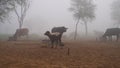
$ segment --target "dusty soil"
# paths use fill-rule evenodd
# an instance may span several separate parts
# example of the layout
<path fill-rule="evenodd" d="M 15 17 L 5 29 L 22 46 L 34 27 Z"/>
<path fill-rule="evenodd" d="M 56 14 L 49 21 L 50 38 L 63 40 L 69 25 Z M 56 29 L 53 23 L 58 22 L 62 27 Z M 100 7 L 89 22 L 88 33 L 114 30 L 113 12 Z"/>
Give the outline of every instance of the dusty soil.
<path fill-rule="evenodd" d="M 74 42 L 70 41 L 65 43 L 65 47 L 62 49 L 58 48 L 54 48 L 46 47 L 47 46 L 39 41 L 17 41 L 13 42 L 7 41 L 0 41 L 0 68 L 120 68 L 120 43 L 112 42 L 103 43 L 91 41 L 91 42 L 86 41 L 88 42 L 83 41 L 79 42 Z M 70 51 L 68 56 L 68 51 L 67 47 L 69 47 Z"/>

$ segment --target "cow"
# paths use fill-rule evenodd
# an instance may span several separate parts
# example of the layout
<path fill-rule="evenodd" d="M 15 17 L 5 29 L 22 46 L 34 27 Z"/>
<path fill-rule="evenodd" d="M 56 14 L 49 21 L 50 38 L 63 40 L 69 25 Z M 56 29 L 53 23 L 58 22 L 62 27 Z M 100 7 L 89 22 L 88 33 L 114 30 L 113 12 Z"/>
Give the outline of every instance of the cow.
<path fill-rule="evenodd" d="M 111 28 L 107 29 L 103 36 L 103 38 L 107 40 L 107 36 L 108 38 L 108 39 L 112 41 L 112 36 L 116 36 L 116 41 L 120 40 L 119 39 L 120 33 L 120 28 Z"/>
<path fill-rule="evenodd" d="M 60 40 L 61 43 L 61 38 L 64 32 L 66 32 L 68 28 L 67 28 L 63 26 L 61 27 L 56 27 L 52 28 L 51 32 L 53 33 L 56 32 L 62 33 L 60 35 L 59 41 Z"/>
<path fill-rule="evenodd" d="M 53 46 L 56 42 L 56 48 L 58 44 L 61 44 L 60 39 L 59 40 L 61 33 L 58 32 L 50 33 L 50 31 L 47 31 L 43 34 L 47 36 L 48 36 L 51 42 L 52 47 L 50 48 L 53 48 Z"/>
<path fill-rule="evenodd" d="M 20 28 L 22 29 L 17 29 L 13 37 L 17 40 L 18 37 L 23 36 L 28 36 L 29 30 L 26 28 Z"/>

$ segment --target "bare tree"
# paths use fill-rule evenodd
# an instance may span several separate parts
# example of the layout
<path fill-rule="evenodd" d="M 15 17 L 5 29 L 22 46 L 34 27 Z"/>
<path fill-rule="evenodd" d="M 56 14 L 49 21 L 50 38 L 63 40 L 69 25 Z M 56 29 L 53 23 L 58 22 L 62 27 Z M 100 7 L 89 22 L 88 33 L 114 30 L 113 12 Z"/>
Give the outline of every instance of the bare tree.
<path fill-rule="evenodd" d="M 14 1 L 18 3 L 12 6 L 14 6 L 14 11 L 18 18 L 17 17 L 19 25 L 19 29 L 21 29 L 24 22 L 24 21 L 26 14 L 27 10 L 28 10 L 30 5 L 30 1 L 28 0 L 15 0 L 17 1 Z"/>
<path fill-rule="evenodd" d="M 19 25 L 19 28 L 22 28 L 23 23 L 26 15 L 26 13 L 29 7 L 30 3 L 30 1 L 28 0 L 0 0 L 0 22 L 3 22 L 10 19 L 7 17 L 11 17 L 9 13 L 12 11 L 14 11 L 17 16 L 18 21 Z"/>
<path fill-rule="evenodd" d="M 94 5 L 92 0 L 71 0 L 72 2 L 71 6 L 72 4 L 71 8 L 69 8 L 71 12 L 72 10 L 73 14 L 73 15 L 75 19 L 77 22 L 76 23 L 75 30 L 74 41 L 76 39 L 77 33 L 77 29 L 79 22 L 83 22 L 85 26 L 86 34 L 87 36 L 88 30 L 88 26 L 87 25 L 88 21 L 92 21 L 95 17 L 95 12 L 94 14 L 95 10 L 95 5 Z"/>
<path fill-rule="evenodd" d="M 15 12 L 15 13 L 18 18 L 17 17 L 19 25 L 19 30 L 21 30 L 26 14 L 27 11 L 29 7 L 30 3 L 30 1 L 28 0 L 0 0 L 0 23 L 3 23 L 7 21 L 8 22 L 10 22 L 11 19 L 10 18 L 12 14 L 9 13 L 11 12 Z M 16 32 L 12 37 L 10 37 L 10 39 L 15 40 L 17 40 L 17 37 L 18 33 L 16 36 Z M 16 30 L 17 33 L 18 30 Z M 23 33 L 21 31 L 19 32 Z"/>
<path fill-rule="evenodd" d="M 112 6 L 111 10 L 112 8 L 111 16 L 113 20 L 115 20 L 117 25 L 119 26 L 120 24 L 120 0 L 116 0 L 112 3 L 111 8 Z"/>

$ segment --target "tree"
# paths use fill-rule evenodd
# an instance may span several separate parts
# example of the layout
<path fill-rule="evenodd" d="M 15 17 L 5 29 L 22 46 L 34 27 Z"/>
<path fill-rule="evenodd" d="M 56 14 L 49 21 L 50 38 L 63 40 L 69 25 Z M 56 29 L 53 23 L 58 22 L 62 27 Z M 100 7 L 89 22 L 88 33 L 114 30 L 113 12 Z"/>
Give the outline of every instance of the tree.
<path fill-rule="evenodd" d="M 17 0 L 14 2 L 18 3 L 13 5 L 14 7 L 15 14 L 16 14 L 18 18 L 19 28 L 20 29 L 21 29 L 24 22 L 24 21 L 26 14 L 27 10 L 28 10 L 30 5 L 30 1 L 28 0 Z"/>
<path fill-rule="evenodd" d="M 26 15 L 26 13 L 29 7 L 30 3 L 30 1 L 28 0 L 0 0 L 0 21 L 2 22 L 6 21 L 7 18 L 10 17 L 9 14 L 10 11 L 14 11 L 17 16 L 19 25 L 19 28 L 22 28 L 23 23 Z"/>
<path fill-rule="evenodd" d="M 112 3 L 111 8 L 112 6 L 111 10 L 112 9 L 111 15 L 112 19 L 116 21 L 118 23 L 116 23 L 119 27 L 120 23 L 120 0 L 116 0 Z"/>
<path fill-rule="evenodd" d="M 8 16 L 10 11 L 14 8 L 13 7 L 12 5 L 15 3 L 12 3 L 16 0 L 0 0 L 0 22 L 3 23 L 4 23 L 9 16 Z"/>
<path fill-rule="evenodd" d="M 77 33 L 77 28 L 80 21 L 84 23 L 85 26 L 86 36 L 88 32 L 88 26 L 87 25 L 88 21 L 92 21 L 95 17 L 95 12 L 94 14 L 95 9 L 95 5 L 94 5 L 92 0 L 71 0 L 72 2 L 71 6 L 72 4 L 71 8 L 69 8 L 71 12 L 72 10 L 73 14 L 73 15 L 75 19 L 77 22 L 76 23 L 75 30 L 74 41 L 76 39 Z"/>

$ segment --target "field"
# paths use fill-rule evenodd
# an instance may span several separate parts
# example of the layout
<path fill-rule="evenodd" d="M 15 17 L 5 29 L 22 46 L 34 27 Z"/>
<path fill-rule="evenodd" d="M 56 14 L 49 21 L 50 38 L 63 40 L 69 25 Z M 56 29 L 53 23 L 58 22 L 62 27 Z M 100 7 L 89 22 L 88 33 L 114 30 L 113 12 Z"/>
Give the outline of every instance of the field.
<path fill-rule="evenodd" d="M 65 47 L 62 49 L 58 47 L 59 48 L 55 48 L 45 47 L 47 46 L 39 41 L 0 41 L 0 68 L 120 68 L 120 43 L 112 42 L 106 42 L 108 43 L 102 42 L 103 43 L 92 41 L 85 41 L 75 42 L 69 41 L 65 42 Z M 70 51 L 68 56 L 68 51 L 67 47 L 69 47 Z"/>

